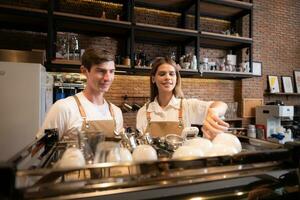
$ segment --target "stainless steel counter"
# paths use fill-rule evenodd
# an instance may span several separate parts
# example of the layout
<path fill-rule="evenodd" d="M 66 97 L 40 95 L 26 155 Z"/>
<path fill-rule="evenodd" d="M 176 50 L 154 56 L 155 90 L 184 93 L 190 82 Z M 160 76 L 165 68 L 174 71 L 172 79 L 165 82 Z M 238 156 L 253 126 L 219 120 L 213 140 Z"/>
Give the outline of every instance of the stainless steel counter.
<path fill-rule="evenodd" d="M 135 163 L 131 162 L 123 163 L 103 163 L 90 165 L 80 168 L 65 169 L 45 168 L 18 170 L 15 171 L 15 179 L 17 184 L 12 189 L 16 194 L 20 194 L 20 198 L 27 199 L 148 199 L 189 199 L 193 200 L 206 199 L 255 199 L 259 198 L 268 199 L 280 198 L 287 199 L 287 198 L 294 199 L 299 195 L 300 189 L 299 169 L 300 169 L 300 143 L 288 143 L 285 146 L 251 138 L 239 137 L 244 149 L 241 153 L 231 156 L 206 157 L 202 158 L 189 158 L 177 160 L 163 159 L 153 162 Z M 46 154 L 54 156 L 59 150 L 61 144 L 58 143 Z M 122 171 L 122 173 L 112 173 L 117 170 Z M 49 159 L 45 159 L 49 164 Z"/>

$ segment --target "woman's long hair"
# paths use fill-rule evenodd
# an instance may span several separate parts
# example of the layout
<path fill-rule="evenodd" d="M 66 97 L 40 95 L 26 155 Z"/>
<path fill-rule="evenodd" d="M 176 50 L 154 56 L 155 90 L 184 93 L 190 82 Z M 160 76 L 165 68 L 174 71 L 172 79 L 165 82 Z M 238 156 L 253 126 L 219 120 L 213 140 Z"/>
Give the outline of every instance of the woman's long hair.
<path fill-rule="evenodd" d="M 150 77 L 150 99 L 151 103 L 155 98 L 158 94 L 158 89 L 156 83 L 153 83 L 152 81 L 152 77 L 154 77 L 160 65 L 165 64 L 169 64 L 174 67 L 174 68 L 176 72 L 176 79 L 177 77 L 175 88 L 173 89 L 173 93 L 175 97 L 179 98 L 183 98 L 184 96 L 181 87 L 181 79 L 180 74 L 175 62 L 170 58 L 166 57 L 158 57 L 153 61 L 152 66 Z"/>

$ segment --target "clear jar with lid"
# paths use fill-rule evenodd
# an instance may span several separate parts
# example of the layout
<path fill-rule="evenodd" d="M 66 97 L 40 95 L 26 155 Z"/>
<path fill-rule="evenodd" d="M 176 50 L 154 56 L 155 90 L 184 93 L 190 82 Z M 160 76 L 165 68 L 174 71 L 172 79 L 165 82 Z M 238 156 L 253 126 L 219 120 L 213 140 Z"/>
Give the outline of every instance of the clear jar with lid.
<path fill-rule="evenodd" d="M 248 125 L 247 134 L 248 137 L 256 138 L 256 130 L 255 125 L 250 125 L 252 124 Z"/>

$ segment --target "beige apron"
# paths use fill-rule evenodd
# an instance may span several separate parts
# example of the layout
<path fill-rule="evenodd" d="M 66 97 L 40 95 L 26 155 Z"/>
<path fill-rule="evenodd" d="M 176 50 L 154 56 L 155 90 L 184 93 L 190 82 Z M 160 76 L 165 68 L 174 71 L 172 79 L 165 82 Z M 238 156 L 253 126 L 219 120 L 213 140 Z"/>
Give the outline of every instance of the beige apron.
<path fill-rule="evenodd" d="M 182 115 L 182 98 L 180 101 L 180 108 L 178 112 L 178 121 L 151 121 L 151 119 L 150 114 L 152 113 L 147 111 L 148 109 L 149 103 L 146 104 L 146 109 L 147 113 L 146 112 L 147 117 L 148 125 L 146 129 L 146 132 L 149 132 L 152 136 L 153 137 L 158 137 L 165 136 L 168 134 L 174 134 L 181 135 L 182 132 L 184 128 L 183 124 Z"/>
<path fill-rule="evenodd" d="M 83 119 L 82 130 L 83 131 L 87 133 L 93 133 L 100 132 L 102 133 L 107 137 L 113 138 L 115 135 L 114 136 L 114 132 L 116 129 L 116 125 L 115 118 L 111 103 L 108 102 L 110 113 L 112 117 L 112 120 L 93 120 L 87 121 L 86 116 L 86 114 L 80 102 L 78 97 L 76 95 L 72 96 L 74 97 L 78 106 L 80 114 Z"/>

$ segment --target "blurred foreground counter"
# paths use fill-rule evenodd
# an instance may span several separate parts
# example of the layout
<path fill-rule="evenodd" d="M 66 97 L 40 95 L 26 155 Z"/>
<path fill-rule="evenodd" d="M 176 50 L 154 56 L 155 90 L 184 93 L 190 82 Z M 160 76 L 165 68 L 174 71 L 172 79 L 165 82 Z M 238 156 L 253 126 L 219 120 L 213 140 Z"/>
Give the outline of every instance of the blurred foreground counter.
<path fill-rule="evenodd" d="M 231 156 L 201 157 L 193 157 L 182 159 L 175 159 L 161 158 L 157 161 L 151 161 L 138 163 L 134 162 L 86 164 L 82 167 L 64 168 L 57 168 L 52 164 L 60 159 L 68 144 L 62 141 L 58 141 L 55 135 L 51 137 L 44 137 L 34 142 L 8 162 L 1 165 L 1 182 L 6 187 L 1 188 L 0 199 L 110 199 L 188 199 L 192 200 L 207 199 L 298 199 L 300 190 L 299 178 L 300 143 L 292 142 L 282 145 L 243 136 L 237 136 L 242 144 L 242 152 Z"/>

